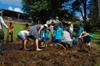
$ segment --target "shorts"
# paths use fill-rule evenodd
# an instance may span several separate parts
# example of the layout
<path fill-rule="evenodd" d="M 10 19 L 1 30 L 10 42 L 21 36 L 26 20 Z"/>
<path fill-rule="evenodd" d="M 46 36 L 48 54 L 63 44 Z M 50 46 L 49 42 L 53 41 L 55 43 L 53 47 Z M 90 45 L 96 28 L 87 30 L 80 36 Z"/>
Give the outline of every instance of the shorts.
<path fill-rule="evenodd" d="M 22 36 L 17 35 L 17 36 L 19 39 L 24 41 L 26 38 Z"/>
<path fill-rule="evenodd" d="M 57 43 L 61 43 L 63 41 L 60 39 L 56 39 L 52 42 Z"/>
<path fill-rule="evenodd" d="M 62 41 L 63 44 L 72 44 L 72 41 Z"/>
<path fill-rule="evenodd" d="M 46 38 L 42 38 L 39 40 L 43 41 L 46 41 L 50 39 L 48 38 L 44 37 Z"/>
<path fill-rule="evenodd" d="M 29 35 L 28 38 L 32 39 L 36 39 L 33 35 Z"/>

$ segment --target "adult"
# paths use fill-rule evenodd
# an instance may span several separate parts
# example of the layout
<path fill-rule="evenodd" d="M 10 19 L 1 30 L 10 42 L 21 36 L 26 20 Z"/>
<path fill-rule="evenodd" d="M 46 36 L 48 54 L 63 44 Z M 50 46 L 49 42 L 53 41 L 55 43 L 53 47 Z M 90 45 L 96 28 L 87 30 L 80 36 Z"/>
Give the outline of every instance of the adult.
<path fill-rule="evenodd" d="M 2 52 L 2 48 L 4 37 L 3 25 L 5 28 L 9 28 L 8 27 L 5 23 L 2 17 L 0 15 L 0 55 Z"/>
<path fill-rule="evenodd" d="M 44 29 L 45 29 L 49 26 L 46 24 L 40 24 L 36 25 L 32 26 L 32 27 L 29 32 L 29 38 L 33 39 L 34 41 L 35 39 L 36 49 L 38 51 L 42 50 L 39 48 L 39 44 L 40 32 Z"/>

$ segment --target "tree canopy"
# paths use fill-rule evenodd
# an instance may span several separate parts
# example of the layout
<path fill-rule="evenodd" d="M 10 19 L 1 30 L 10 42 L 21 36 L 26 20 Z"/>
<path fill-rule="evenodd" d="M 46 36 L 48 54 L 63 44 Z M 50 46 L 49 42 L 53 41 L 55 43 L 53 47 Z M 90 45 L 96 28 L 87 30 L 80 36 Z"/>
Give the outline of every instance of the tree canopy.
<path fill-rule="evenodd" d="M 62 13 L 63 11 L 63 6 L 62 6 L 64 3 L 70 1 L 68 0 L 24 0 L 22 1 L 23 3 L 23 10 L 27 13 L 34 19 L 34 18 L 40 20 L 44 21 L 49 18 L 52 17 L 54 17 L 59 16 L 57 17 L 62 16 L 62 17 L 64 16 L 60 14 L 64 14 Z M 65 13 L 68 13 L 69 16 L 71 13 L 69 15 L 69 12 L 67 12 L 67 9 Z"/>
<path fill-rule="evenodd" d="M 61 19 L 71 20 L 77 18 L 75 16 L 75 12 L 79 12 L 82 14 L 80 15 L 83 19 L 84 23 L 88 22 L 87 21 L 87 17 L 89 14 L 93 14 L 91 16 L 96 19 L 95 16 L 97 16 L 97 13 L 94 17 L 94 12 L 96 12 L 98 11 L 94 11 L 98 9 L 97 8 L 96 6 L 96 9 L 95 9 L 95 5 L 98 6 L 96 5 L 97 1 L 98 0 L 22 0 L 23 6 L 23 8 L 24 12 L 25 12 L 31 16 L 34 21 L 39 22 L 36 20 L 40 20 L 42 24 L 43 23 L 45 22 L 45 21 L 51 17 L 51 18 L 55 18 L 56 16 L 60 18 Z M 64 3 L 68 3 L 69 4 L 67 5 L 72 7 L 69 9 L 64 9 L 63 5 Z M 72 2 L 70 5 L 69 2 L 70 2 L 72 1 Z M 90 7 L 93 6 L 93 8 Z"/>

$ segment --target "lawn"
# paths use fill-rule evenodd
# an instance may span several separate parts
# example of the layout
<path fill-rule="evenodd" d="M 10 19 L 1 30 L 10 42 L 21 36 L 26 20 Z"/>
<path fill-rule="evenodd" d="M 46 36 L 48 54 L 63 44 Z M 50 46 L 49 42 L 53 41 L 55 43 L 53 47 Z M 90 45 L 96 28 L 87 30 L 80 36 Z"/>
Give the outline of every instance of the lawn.
<path fill-rule="evenodd" d="M 24 24 L 14 24 L 14 40 L 15 40 L 19 31 L 23 30 Z M 98 41 L 100 41 L 100 32 L 96 32 L 92 33 L 94 39 Z M 7 38 L 7 31 L 4 27 L 5 39 Z"/>
<path fill-rule="evenodd" d="M 23 30 L 24 26 L 24 24 L 14 24 L 14 40 L 15 40 L 19 31 Z M 5 37 L 5 41 L 7 38 L 7 29 L 4 28 Z"/>

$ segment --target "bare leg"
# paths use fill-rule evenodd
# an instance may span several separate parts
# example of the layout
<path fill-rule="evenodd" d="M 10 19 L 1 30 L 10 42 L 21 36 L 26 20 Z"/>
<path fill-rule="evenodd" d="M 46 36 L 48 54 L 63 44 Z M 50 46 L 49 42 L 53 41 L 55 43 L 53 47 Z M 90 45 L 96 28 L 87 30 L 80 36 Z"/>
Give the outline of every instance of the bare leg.
<path fill-rule="evenodd" d="M 90 50 L 91 50 L 91 46 L 90 41 L 87 45 L 87 46 L 89 49 Z"/>
<path fill-rule="evenodd" d="M 41 43 L 41 47 L 45 47 L 44 44 L 43 40 Z"/>
<path fill-rule="evenodd" d="M 7 38 L 7 42 L 9 42 L 9 34 L 8 32 Z"/>
<path fill-rule="evenodd" d="M 0 55 L 2 53 L 3 47 L 3 40 L 0 40 Z"/>
<path fill-rule="evenodd" d="M 58 43 L 56 44 L 59 46 L 60 46 L 65 50 L 67 49 L 62 45 Z"/>
<path fill-rule="evenodd" d="M 26 48 L 27 44 L 27 40 L 24 40 L 24 50 L 29 50 Z"/>
<path fill-rule="evenodd" d="M 36 44 L 36 49 L 37 51 L 41 51 L 42 49 L 39 48 L 39 43 L 38 45 L 39 40 L 37 39 L 35 40 Z"/>
<path fill-rule="evenodd" d="M 45 47 L 49 46 L 48 45 L 48 41 L 45 41 Z"/>
<path fill-rule="evenodd" d="M 11 34 L 11 42 L 13 42 L 13 31 Z"/>

